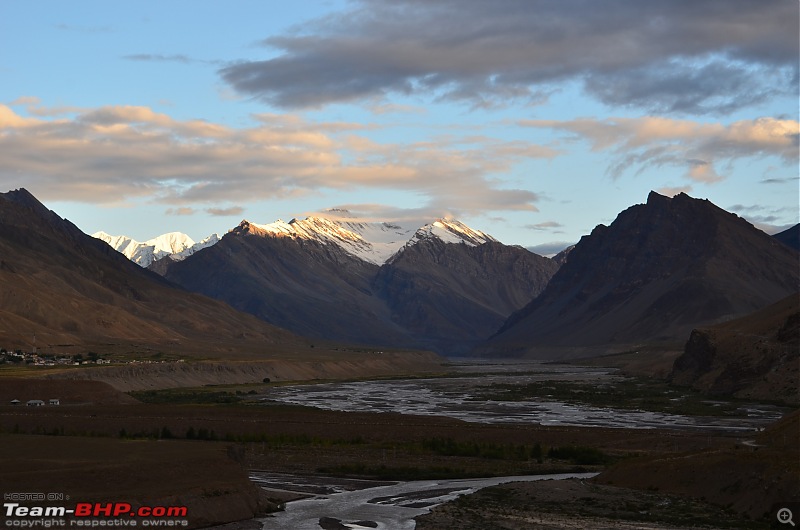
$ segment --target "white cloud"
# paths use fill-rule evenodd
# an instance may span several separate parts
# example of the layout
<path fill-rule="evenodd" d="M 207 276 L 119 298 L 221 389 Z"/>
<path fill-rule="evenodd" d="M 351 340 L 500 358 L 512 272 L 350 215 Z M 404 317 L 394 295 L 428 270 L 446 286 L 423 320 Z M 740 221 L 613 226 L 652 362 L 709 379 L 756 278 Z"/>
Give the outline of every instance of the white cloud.
<path fill-rule="evenodd" d="M 72 118 L 50 119 L 20 117 L 8 106 L 0 105 L 0 187 L 13 188 L 24 185 L 43 198 L 107 204 L 115 204 L 136 198 L 168 204 L 173 215 L 187 215 L 200 205 L 243 204 L 270 198 L 294 197 L 326 190 L 355 190 L 374 189 L 408 191 L 417 194 L 426 208 L 469 213 L 511 210 L 536 211 L 537 194 L 529 190 L 507 188 L 496 178 L 524 159 L 554 157 L 559 153 L 547 147 L 481 137 L 452 137 L 410 144 L 381 144 L 359 134 L 372 126 L 346 123 L 313 123 L 294 115 L 257 115 L 253 127 L 235 128 L 200 120 L 181 121 L 143 106 L 110 106 L 84 110 Z M 212 207 L 205 210 L 216 215 L 229 215 L 241 210 Z"/>
<path fill-rule="evenodd" d="M 581 119 L 565 121 L 545 120 L 523 120 L 518 123 L 523 126 L 557 130 L 572 133 L 574 139 L 588 141 L 593 151 L 610 151 L 616 155 L 615 162 L 608 168 L 608 172 L 615 177 L 632 168 L 637 168 L 639 172 L 648 167 L 669 165 L 683 168 L 687 179 L 694 182 L 716 182 L 726 178 L 717 169 L 718 164 L 743 158 L 771 156 L 778 157 L 788 164 L 797 164 L 800 125 L 797 121 L 767 117 L 739 121 L 729 124 L 700 122 L 688 120 L 678 120 L 660 117 Z"/>

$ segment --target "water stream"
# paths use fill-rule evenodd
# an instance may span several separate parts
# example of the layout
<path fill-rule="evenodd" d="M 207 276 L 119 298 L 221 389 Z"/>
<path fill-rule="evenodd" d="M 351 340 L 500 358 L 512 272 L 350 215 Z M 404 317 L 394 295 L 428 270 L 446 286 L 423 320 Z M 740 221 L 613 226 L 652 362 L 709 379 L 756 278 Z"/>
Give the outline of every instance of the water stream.
<path fill-rule="evenodd" d="M 432 480 L 376 484 L 366 481 L 340 480 L 254 472 L 250 478 L 263 487 L 304 493 L 318 492 L 310 498 L 287 503 L 285 511 L 261 519 L 263 530 L 317 530 L 328 528 L 411 530 L 415 528 L 415 517 L 429 512 L 431 508 L 482 488 L 510 482 L 578 478 L 583 479 L 593 477 L 597 473 L 582 473 L 484 478 L 484 479 Z"/>
<path fill-rule="evenodd" d="M 553 400 L 521 401 L 498 401 L 479 398 L 480 390 L 491 384 L 527 384 L 533 382 L 560 381 L 607 382 L 620 377 L 608 369 L 538 363 L 500 363 L 496 364 L 474 364 L 457 367 L 464 374 L 456 377 L 421 379 L 369 381 L 290 386 L 273 388 L 263 400 L 308 406 L 331 410 L 369 412 L 392 412 L 405 414 L 442 416 L 480 423 L 521 423 L 591 427 L 704 429 L 734 431 L 739 430 L 750 431 L 758 429 L 780 418 L 783 413 L 779 408 L 752 404 L 743 409 L 743 414 L 735 417 L 713 416 L 688 416 L 650 411 L 596 407 Z"/>

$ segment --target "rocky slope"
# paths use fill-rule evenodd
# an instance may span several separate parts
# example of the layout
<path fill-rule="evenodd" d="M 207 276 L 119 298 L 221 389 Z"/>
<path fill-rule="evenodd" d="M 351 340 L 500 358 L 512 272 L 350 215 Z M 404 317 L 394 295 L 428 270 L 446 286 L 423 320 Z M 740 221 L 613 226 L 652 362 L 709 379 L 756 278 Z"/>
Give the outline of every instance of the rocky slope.
<path fill-rule="evenodd" d="M 796 292 L 798 283 L 798 254 L 738 217 L 719 208 L 706 200 L 694 199 L 682 193 L 669 199 L 652 191 L 646 203 L 624 210 L 610 226 L 599 225 L 579 242 L 540 296 L 512 316 L 481 351 L 497 355 L 531 353 L 546 358 L 585 354 L 587 347 L 595 352 L 650 342 L 673 343 L 684 339 L 694 327 L 742 316 Z"/>
<path fill-rule="evenodd" d="M 502 324 L 506 317 L 541 292 L 558 267 L 552 260 L 531 253 L 524 249 L 491 242 L 475 246 L 448 244 L 438 239 L 429 239 L 408 247 L 381 268 L 372 283 L 376 293 L 391 310 L 392 319 L 432 348 L 450 353 L 461 353 L 488 336 Z"/>
<path fill-rule="evenodd" d="M 25 190 L 21 189 L 0 195 L 0 344 L 8 349 L 21 348 L 28 352 L 34 345 L 46 351 L 80 351 L 156 352 L 162 351 L 204 356 L 215 354 L 253 355 L 278 348 L 305 348 L 305 342 L 293 335 L 246 314 L 234 310 L 224 303 L 183 291 L 157 275 L 139 267 L 104 243 L 83 233 L 76 227 L 49 210 Z"/>
<path fill-rule="evenodd" d="M 711 327 L 693 330 L 681 356 L 675 361 L 670 378 L 673 383 L 692 387 L 700 391 L 712 394 L 733 395 L 737 397 L 784 401 L 791 404 L 800 404 L 800 293 L 788 297 L 779 302 L 745 317 Z"/>

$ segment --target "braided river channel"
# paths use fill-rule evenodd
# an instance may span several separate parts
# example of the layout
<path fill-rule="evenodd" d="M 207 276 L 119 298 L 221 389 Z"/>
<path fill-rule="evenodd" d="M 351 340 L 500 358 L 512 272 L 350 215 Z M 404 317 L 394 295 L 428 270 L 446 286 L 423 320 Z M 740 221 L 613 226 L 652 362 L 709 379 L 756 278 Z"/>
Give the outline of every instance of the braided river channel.
<path fill-rule="evenodd" d="M 451 417 L 469 422 L 492 423 L 521 423 L 558 426 L 613 427 L 636 429 L 666 428 L 717 431 L 756 431 L 781 417 L 785 410 L 764 404 L 737 402 L 735 415 L 686 415 L 584 404 L 587 400 L 563 400 L 553 396 L 509 400 L 497 399 L 488 389 L 571 382 L 583 385 L 608 385 L 625 379 L 612 369 L 532 362 L 470 362 L 452 365 L 449 376 L 443 377 L 327 383 L 274 387 L 261 399 L 265 402 L 292 404 L 342 411 L 381 412 Z M 415 528 L 414 518 L 435 506 L 487 486 L 513 481 L 588 478 L 595 474 L 579 474 L 500 477 L 485 479 L 394 482 L 379 482 L 323 477 L 306 477 L 254 472 L 251 479 L 267 488 L 307 494 L 308 498 L 288 503 L 285 510 L 262 520 L 263 530 L 349 528 L 409 529 Z M 672 399 L 684 399 L 679 390 Z"/>

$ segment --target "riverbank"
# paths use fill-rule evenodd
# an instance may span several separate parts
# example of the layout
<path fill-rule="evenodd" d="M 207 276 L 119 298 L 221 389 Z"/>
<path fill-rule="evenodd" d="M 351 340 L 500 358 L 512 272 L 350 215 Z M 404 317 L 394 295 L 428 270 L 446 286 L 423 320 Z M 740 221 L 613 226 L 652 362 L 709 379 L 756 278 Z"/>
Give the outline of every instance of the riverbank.
<path fill-rule="evenodd" d="M 393 376 L 409 376 L 422 374 L 441 373 L 447 360 L 433 353 L 421 351 L 371 351 L 321 353 L 314 357 L 308 354 L 302 360 L 286 357 L 258 360 L 228 361 L 197 361 L 129 364 L 73 370 L 61 370 L 51 374 L 42 369 L 41 377 L 57 379 L 104 381 L 121 392 L 175 388 L 199 387 L 206 385 L 231 385 L 258 384 L 266 379 L 274 382 L 291 381 L 331 380 Z"/>

